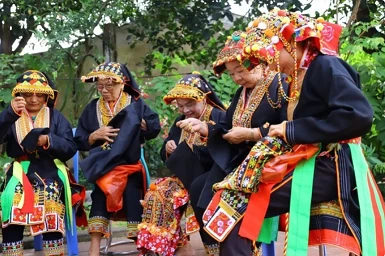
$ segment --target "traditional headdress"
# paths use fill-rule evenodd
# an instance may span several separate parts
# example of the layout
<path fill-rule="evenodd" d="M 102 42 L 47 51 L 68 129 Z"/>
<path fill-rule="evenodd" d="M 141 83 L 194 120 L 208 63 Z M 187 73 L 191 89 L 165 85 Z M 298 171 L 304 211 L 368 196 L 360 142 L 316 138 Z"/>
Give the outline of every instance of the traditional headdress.
<path fill-rule="evenodd" d="M 178 81 L 174 88 L 169 91 L 163 98 L 166 104 L 171 104 L 174 100 L 179 98 L 188 99 L 192 99 L 196 101 L 202 101 L 207 95 L 207 103 L 215 107 L 225 110 L 225 108 L 223 104 L 217 96 L 209 82 L 198 72 L 194 72 L 185 76 Z"/>
<path fill-rule="evenodd" d="M 255 61 L 261 60 L 268 63 L 274 62 L 279 55 L 279 51 L 284 47 L 290 54 L 294 55 L 290 42 L 292 38 L 296 42 L 300 42 L 308 39 L 313 41 L 319 52 L 329 55 L 337 55 L 339 39 L 342 29 L 339 25 L 327 22 L 321 17 L 317 19 L 313 19 L 305 16 L 299 13 L 294 13 L 276 8 L 269 12 L 259 17 L 249 24 L 247 31 L 246 41 L 244 47 L 245 54 L 250 56 Z"/>
<path fill-rule="evenodd" d="M 111 78 L 115 83 L 119 83 L 124 84 L 123 92 L 124 91 L 136 98 L 140 97 L 141 93 L 139 87 L 134 79 L 132 75 L 126 66 L 122 64 L 114 62 L 106 62 L 99 65 L 94 69 L 86 76 L 81 77 L 82 82 L 89 83 L 93 83 L 100 79 Z"/>
<path fill-rule="evenodd" d="M 228 36 L 227 40 L 223 49 L 218 53 L 216 61 L 213 64 L 213 69 L 215 74 L 217 75 L 221 75 L 226 69 L 225 63 L 230 62 L 234 60 L 237 60 L 243 63 L 245 59 L 245 55 L 243 53 L 243 48 L 246 36 L 246 33 L 242 31 L 236 31 L 230 36 Z"/>
<path fill-rule="evenodd" d="M 28 70 L 21 74 L 16 80 L 17 84 L 12 91 L 12 96 L 14 97 L 21 93 L 39 93 L 47 95 L 47 107 L 54 107 L 58 92 L 57 93 L 56 87 L 50 78 L 42 72 L 34 70 Z"/>
<path fill-rule="evenodd" d="M 293 77 L 287 77 L 292 80 L 290 92 L 292 98 L 283 95 L 286 100 L 291 101 L 295 100 L 298 94 L 298 69 L 299 63 L 297 55 L 296 43 L 306 40 L 310 42 L 313 48 L 320 53 L 330 55 L 337 55 L 339 39 L 342 29 L 339 25 L 327 22 L 323 18 L 313 19 L 305 16 L 297 12 L 294 13 L 276 8 L 271 11 L 257 18 L 248 25 L 247 32 L 246 41 L 244 45 L 244 54 L 248 56 L 250 61 L 254 64 L 258 64 L 262 62 L 270 64 L 274 62 L 277 64 L 277 71 L 279 76 L 281 71 L 279 60 L 279 51 L 284 47 L 294 59 L 295 67 Z M 291 44 L 291 40 L 294 40 L 294 48 Z M 281 83 L 281 92 L 283 92 Z"/>

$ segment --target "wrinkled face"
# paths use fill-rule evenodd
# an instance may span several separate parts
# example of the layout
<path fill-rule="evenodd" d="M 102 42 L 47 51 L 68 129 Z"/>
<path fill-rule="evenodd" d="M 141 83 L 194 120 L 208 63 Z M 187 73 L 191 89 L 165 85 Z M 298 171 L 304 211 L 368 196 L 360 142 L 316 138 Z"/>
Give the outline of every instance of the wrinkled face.
<path fill-rule="evenodd" d="M 234 60 L 229 62 L 225 63 L 227 69 L 234 82 L 241 86 L 245 87 L 246 88 L 254 88 L 260 79 L 262 79 L 263 75 L 262 71 L 258 68 L 254 68 L 253 70 L 249 71 L 237 60 Z"/>
<path fill-rule="evenodd" d="M 22 93 L 21 96 L 25 99 L 26 103 L 26 108 L 28 112 L 33 113 L 37 113 L 44 105 L 47 101 L 47 97 L 49 97 L 45 94 L 37 93 Z"/>
<path fill-rule="evenodd" d="M 105 101 L 109 102 L 113 102 L 117 100 L 119 97 L 124 85 L 115 83 L 110 79 L 108 78 L 104 78 L 106 79 L 98 79 L 97 83 L 96 85 L 97 89 L 101 94 Z"/>
<path fill-rule="evenodd" d="M 199 118 L 203 111 L 205 106 L 205 100 L 199 101 L 198 101 L 191 99 L 176 99 L 176 102 L 178 110 L 180 113 L 186 116 L 186 118 Z"/>

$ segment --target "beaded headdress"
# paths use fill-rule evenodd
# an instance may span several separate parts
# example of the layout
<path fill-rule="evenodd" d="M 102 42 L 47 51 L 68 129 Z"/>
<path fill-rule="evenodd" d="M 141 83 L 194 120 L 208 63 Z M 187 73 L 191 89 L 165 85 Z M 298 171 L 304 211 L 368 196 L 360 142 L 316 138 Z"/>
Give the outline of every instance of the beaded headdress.
<path fill-rule="evenodd" d="M 242 31 L 234 31 L 231 36 L 228 36 L 227 40 L 223 49 L 218 53 L 216 61 L 213 64 L 213 69 L 215 74 L 217 75 L 221 75 L 226 69 L 225 63 L 230 62 L 234 60 L 238 60 L 242 63 L 245 59 L 245 55 L 243 53 L 243 48 L 246 36 L 246 33 Z"/>
<path fill-rule="evenodd" d="M 135 97 L 140 97 L 140 90 L 133 77 L 128 69 L 125 65 L 119 63 L 113 62 L 106 62 L 99 65 L 95 68 L 87 75 L 81 77 L 82 82 L 89 83 L 95 83 L 98 79 L 102 79 L 109 78 L 116 83 L 124 84 L 123 92 L 124 91 Z"/>
<path fill-rule="evenodd" d="M 249 56 L 254 62 L 263 61 L 269 63 L 273 63 L 277 57 L 279 51 L 284 47 L 288 52 L 292 54 L 293 50 L 290 44 L 291 39 L 294 39 L 294 42 L 298 42 L 311 39 L 314 43 L 319 52 L 329 55 L 338 55 L 338 49 L 339 37 L 342 30 L 342 26 L 325 21 L 322 17 L 315 19 L 308 17 L 296 12 L 291 12 L 276 8 L 271 11 L 257 18 L 248 25 L 247 32 L 246 41 L 244 45 L 244 53 Z"/>
<path fill-rule="evenodd" d="M 294 97 L 282 96 L 289 101 L 295 101 L 298 95 L 298 67 L 299 65 L 297 53 L 297 42 L 301 42 L 307 40 L 314 46 L 315 50 L 323 54 L 334 55 L 338 54 L 339 39 L 342 29 L 339 25 L 327 22 L 322 18 L 314 19 L 303 15 L 297 12 L 290 12 L 286 10 L 281 10 L 276 8 L 269 12 L 258 17 L 250 23 L 247 29 L 247 34 L 244 46 L 244 54 L 248 56 L 250 61 L 254 64 L 267 63 L 269 64 L 276 63 L 278 75 L 280 76 L 281 70 L 279 60 L 281 48 L 285 48 L 289 54 L 294 58 L 294 74 L 287 80 L 291 80 L 290 85 L 290 94 Z M 282 85 L 280 85 L 281 89 L 282 92 Z"/>
<path fill-rule="evenodd" d="M 215 106 L 224 110 L 225 108 L 219 98 L 218 98 L 209 82 L 201 75 L 197 72 L 192 72 L 194 73 L 186 75 L 177 82 L 174 88 L 169 91 L 163 98 L 163 99 L 166 104 L 170 104 L 176 99 L 191 99 L 197 101 L 202 101 L 206 96 L 208 104 Z"/>
<path fill-rule="evenodd" d="M 22 93 L 38 93 L 45 94 L 49 96 L 49 98 L 54 99 L 55 94 L 53 89 L 51 87 L 47 78 L 44 74 L 39 71 L 33 70 L 29 70 L 27 71 L 26 71 L 20 76 L 16 79 L 17 83 L 13 90 L 12 91 L 12 95 L 14 98 L 17 94 Z"/>

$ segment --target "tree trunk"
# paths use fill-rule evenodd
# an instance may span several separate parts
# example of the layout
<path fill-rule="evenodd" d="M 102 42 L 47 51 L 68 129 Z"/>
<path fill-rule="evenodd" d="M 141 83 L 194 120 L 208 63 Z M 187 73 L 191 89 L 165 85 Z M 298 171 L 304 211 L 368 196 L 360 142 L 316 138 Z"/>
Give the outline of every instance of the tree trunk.
<path fill-rule="evenodd" d="M 103 37 L 102 35 L 103 41 L 103 52 L 105 57 L 105 61 L 108 62 L 116 62 L 117 60 L 116 41 L 116 29 L 115 24 L 109 23 L 110 24 L 105 24 L 103 30 Z"/>

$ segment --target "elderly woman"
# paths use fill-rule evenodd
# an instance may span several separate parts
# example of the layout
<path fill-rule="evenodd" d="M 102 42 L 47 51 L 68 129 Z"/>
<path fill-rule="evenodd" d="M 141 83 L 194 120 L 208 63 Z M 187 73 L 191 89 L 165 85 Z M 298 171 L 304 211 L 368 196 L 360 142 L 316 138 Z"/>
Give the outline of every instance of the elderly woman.
<path fill-rule="evenodd" d="M 53 83 L 46 75 L 41 72 L 33 70 L 27 70 L 17 79 L 17 83 L 12 92 L 13 99 L 9 107 L 0 113 L 0 137 L 1 143 L 7 143 L 6 151 L 8 156 L 15 159 L 6 173 L 5 186 L 1 198 L 2 220 L 2 255 L 23 255 L 23 233 L 25 226 L 29 226 L 33 236 L 43 234 L 43 245 L 44 255 L 64 255 L 63 238 L 65 227 L 69 229 L 76 228 L 71 226 L 72 222 L 72 207 L 70 181 L 64 162 L 70 159 L 76 152 L 76 145 L 73 140 L 72 131 L 70 124 L 61 113 L 54 109 L 57 92 Z"/>
<path fill-rule="evenodd" d="M 144 253 L 151 251 L 165 256 L 180 255 L 193 255 L 193 248 L 188 243 L 186 234 L 194 232 L 199 228 L 195 220 L 192 209 L 189 204 L 189 188 L 194 179 L 203 173 L 211 169 L 213 162 L 207 150 L 207 139 L 189 130 L 183 130 L 176 126 L 176 123 L 187 118 L 194 118 L 206 123 L 216 123 L 223 119 L 225 115 L 224 106 L 213 90 L 211 85 L 196 71 L 179 80 L 173 89 L 168 92 L 163 98 L 166 104 L 175 103 L 181 115 L 177 117 L 164 143 L 160 153 L 163 160 L 174 176 L 159 179 L 152 185 L 147 193 L 143 202 L 144 208 L 144 216 L 138 237 L 138 248 Z M 186 215 L 186 230 L 181 225 L 181 218 Z"/>
<path fill-rule="evenodd" d="M 277 9 L 274 10 L 257 18 L 250 25 L 244 49 L 254 63 L 267 63 L 270 69 L 285 73 L 291 77 L 288 111 L 288 120 L 270 127 L 269 136 L 278 136 L 290 145 L 312 147 L 318 145 L 317 151 L 310 154 L 311 158 L 298 165 L 288 169 L 286 178 L 281 182 L 277 183 L 274 189 L 266 190 L 266 186 L 259 184 L 259 191 L 252 196 L 240 228 L 233 229 L 230 233 L 239 233 L 239 237 L 235 238 L 231 235 L 223 242 L 223 246 L 234 246 L 245 249 L 237 251 L 237 255 L 251 255 L 245 244 L 251 244 L 257 234 L 254 223 L 258 225 L 264 217 L 275 216 L 289 212 L 287 255 L 306 256 L 308 244 L 312 245 L 325 243 L 335 245 L 357 255 L 384 255 L 384 203 L 364 158 L 360 145 L 360 137 L 370 130 L 373 114 L 371 107 L 362 92 L 358 74 L 346 63 L 336 56 L 341 27 L 325 21 L 321 18 L 315 20 L 300 14 Z M 279 163 L 281 157 L 276 157 L 272 161 Z M 286 143 L 282 142 L 276 145 L 277 148 Z"/>
<path fill-rule="evenodd" d="M 245 57 L 243 53 L 243 46 L 246 34 L 240 31 L 236 31 L 228 39 L 224 47 L 220 52 L 214 64 L 214 71 L 218 76 L 226 70 L 240 87 L 236 92 L 223 120 L 215 125 L 206 125 L 196 119 L 188 119 L 179 121 L 176 125 L 183 129 L 187 129 L 191 126 L 194 131 L 199 133 L 203 136 L 209 136 L 208 149 L 215 163 L 210 171 L 195 179 L 190 188 L 191 198 L 191 203 L 200 226 L 204 227 L 203 214 L 213 195 L 212 188 L 213 184 L 222 180 L 229 173 L 241 163 L 257 140 L 267 135 L 269 124 L 276 124 L 286 120 L 286 102 L 281 93 L 288 90 L 284 80 L 279 80 L 277 73 L 266 71 L 263 65 L 259 66 L 252 65 Z M 202 230 L 200 233 L 208 255 L 219 255 L 219 239 L 212 237 Z M 233 255 L 237 255 L 237 248 L 227 248 Z M 238 211 L 242 215 L 242 209 Z"/>
<path fill-rule="evenodd" d="M 123 216 L 127 221 L 127 238 L 136 239 L 137 233 L 137 225 L 141 222 L 142 208 L 140 202 L 146 190 L 146 182 L 144 169 L 140 161 L 140 155 L 141 145 L 147 140 L 155 138 L 160 131 L 160 122 L 157 114 L 150 109 L 140 97 L 140 92 L 137 84 L 126 66 L 118 63 L 110 62 L 101 64 L 86 76 L 81 77 L 83 82 L 94 83 L 101 96 L 87 104 L 79 120 L 75 138 L 79 150 L 90 151 L 90 155 L 79 163 L 87 180 L 95 185 L 92 194 L 92 204 L 89 219 L 88 230 L 91 236 L 90 255 L 99 255 L 100 243 L 102 236 L 109 236 L 108 224 L 112 214 L 117 218 Z"/>

